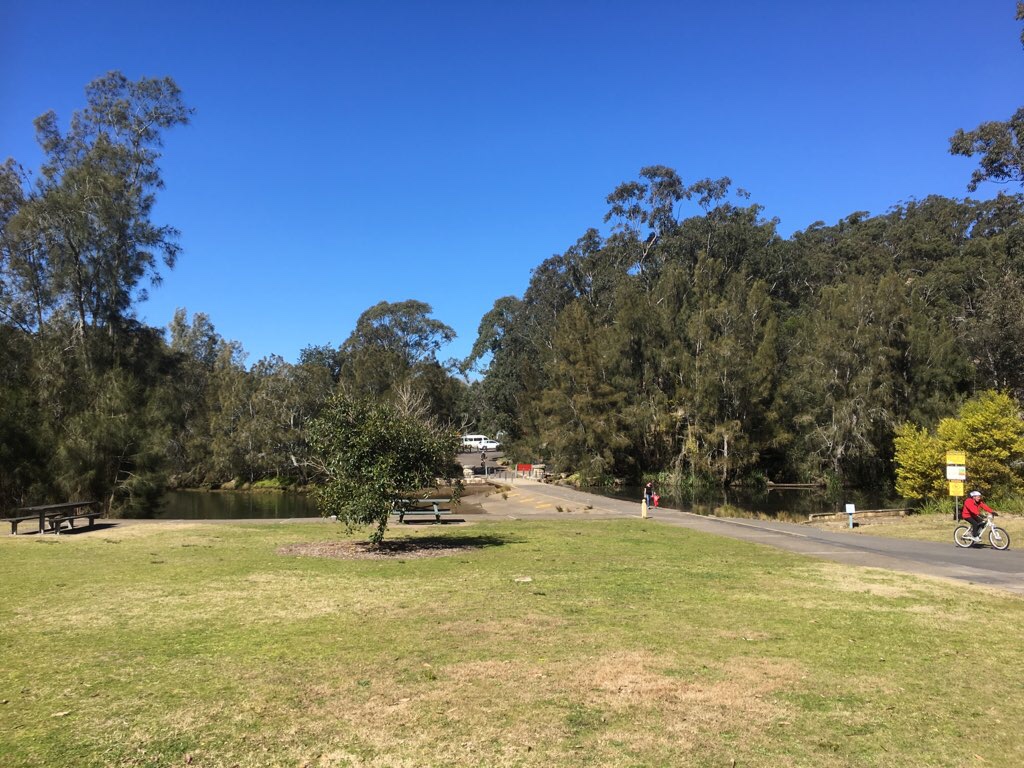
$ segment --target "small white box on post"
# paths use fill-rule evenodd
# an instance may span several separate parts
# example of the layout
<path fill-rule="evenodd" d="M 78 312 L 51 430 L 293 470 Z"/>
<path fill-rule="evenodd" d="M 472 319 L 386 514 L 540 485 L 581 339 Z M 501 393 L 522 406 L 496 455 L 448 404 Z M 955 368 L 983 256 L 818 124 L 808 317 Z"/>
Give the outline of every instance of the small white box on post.
<path fill-rule="evenodd" d="M 847 503 L 845 506 L 845 512 L 848 516 L 849 528 L 854 528 L 855 505 L 851 503 Z"/>

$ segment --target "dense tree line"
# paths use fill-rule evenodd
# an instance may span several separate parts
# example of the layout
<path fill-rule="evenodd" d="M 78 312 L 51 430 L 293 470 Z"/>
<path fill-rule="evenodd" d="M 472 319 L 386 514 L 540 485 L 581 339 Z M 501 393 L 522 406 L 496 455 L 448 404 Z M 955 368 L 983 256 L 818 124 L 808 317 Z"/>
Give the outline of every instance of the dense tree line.
<path fill-rule="evenodd" d="M 821 480 L 831 477 L 854 483 L 876 483 L 892 479 L 893 437 L 901 422 L 933 425 L 976 391 L 989 388 L 1024 396 L 1024 196 L 1003 194 L 986 201 L 928 198 L 898 205 L 880 216 L 854 213 L 831 227 L 818 222 L 786 239 L 778 235 L 775 222 L 726 178 L 686 184 L 674 170 L 661 166 L 642 169 L 638 180 L 621 184 L 608 198 L 612 232 L 606 237 L 591 229 L 564 253 L 537 266 L 523 298 L 502 297 L 484 319 L 469 363 L 484 361 L 488 372 L 481 385 L 489 419 L 505 428 L 522 453 L 543 458 L 557 470 L 579 472 L 586 481 L 664 473 L 680 481 Z"/>
<path fill-rule="evenodd" d="M 0 508 L 71 498 L 101 499 L 113 510 L 150 508 L 167 487 L 246 482 L 309 483 L 321 469 L 308 452 L 307 427 L 335 391 L 405 403 L 407 409 L 424 408 L 444 423 L 462 424 L 470 388 L 436 357 L 440 346 L 454 336 L 452 329 L 431 317 L 431 307 L 421 302 L 382 303 L 368 309 L 341 347 L 308 347 L 296 365 L 273 355 L 248 367 L 242 346 L 220 337 L 207 314 L 178 311 L 167 332 L 139 324 L 133 308 L 178 256 L 175 229 L 152 222 L 152 210 L 162 183 L 158 162 L 166 131 L 188 123 L 191 113 L 172 79 L 129 80 L 116 71 L 86 86 L 86 108 L 73 115 L 65 133 L 52 112 L 35 121 L 44 163 L 34 178 L 12 159 L 0 166 Z"/>
<path fill-rule="evenodd" d="M 111 509 L 146 508 L 168 487 L 235 483 L 320 483 L 326 478 L 324 458 L 310 450 L 310 430 L 329 403 L 378 401 L 438 425 L 501 435 L 516 459 L 539 461 L 589 482 L 650 476 L 723 485 L 767 480 L 828 480 L 858 484 L 888 482 L 894 478 L 894 437 L 934 428 L 977 393 L 994 389 L 1021 403 L 1024 389 L 1024 194 L 1004 193 L 986 201 L 932 197 L 898 204 L 880 216 L 856 212 L 830 226 L 819 221 L 787 238 L 778 234 L 778 223 L 727 178 L 687 182 L 668 166 L 650 166 L 609 194 L 607 216 L 565 251 L 539 263 L 523 296 L 501 297 L 482 320 L 472 353 L 458 365 L 437 358 L 454 333 L 423 301 L 382 302 L 365 310 L 341 346 L 308 346 L 294 365 L 274 355 L 247 367 L 243 347 L 219 336 L 208 315 L 179 310 L 167 331 L 138 323 L 133 307 L 179 255 L 175 229 L 152 222 L 164 133 L 188 123 L 191 113 L 171 79 L 131 80 L 113 72 L 86 87 L 86 105 L 62 132 L 52 112 L 35 121 L 45 161 L 33 177 L 11 159 L 0 167 L 0 506 L 80 497 L 101 498 Z M 981 170 L 972 181 L 1021 181 L 1019 122 L 1016 117 L 952 137 L 951 152 L 981 156 Z"/>
<path fill-rule="evenodd" d="M 932 429 L 976 393 L 999 390 L 1020 405 L 1024 389 L 1024 195 L 1013 193 L 982 201 L 930 197 L 899 204 L 880 216 L 857 211 L 832 226 L 817 222 L 788 238 L 779 237 L 775 221 L 727 178 L 685 182 L 674 169 L 652 165 L 608 195 L 609 235 L 590 229 L 572 247 L 537 266 L 524 296 L 500 298 L 483 320 L 467 366 L 484 364 L 487 374 L 480 386 L 486 419 L 506 431 L 522 454 L 543 458 L 557 470 L 578 473 L 585 482 L 659 474 L 678 483 L 783 480 L 821 480 L 876 485 L 893 479 L 894 437 L 910 428 Z M 980 164 L 967 185 L 974 192 L 981 183 L 1024 184 L 1024 109 L 1007 119 L 956 132 L 950 139 L 950 154 L 976 157 Z M 1017 2 L 1017 20 L 1024 20 L 1024 3 Z M 1024 481 L 1024 468 L 1016 467 L 1017 485 Z"/>

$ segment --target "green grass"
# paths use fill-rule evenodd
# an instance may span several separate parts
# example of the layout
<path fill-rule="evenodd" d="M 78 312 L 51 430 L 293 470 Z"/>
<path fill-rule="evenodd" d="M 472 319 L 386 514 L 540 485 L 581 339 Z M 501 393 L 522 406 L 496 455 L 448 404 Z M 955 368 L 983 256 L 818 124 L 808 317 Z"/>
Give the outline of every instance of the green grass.
<path fill-rule="evenodd" d="M 413 527 L 400 533 L 415 541 L 464 547 L 444 557 L 345 560 L 277 555 L 282 545 L 343 540 L 342 528 L 328 524 L 144 524 L 57 538 L 0 537 L 0 650 L 0 766 L 19 766 L 1018 766 L 1024 764 L 1021 628 L 1024 601 L 1008 595 L 876 570 L 850 568 L 666 526 L 633 520 L 608 522 L 519 522 Z"/>

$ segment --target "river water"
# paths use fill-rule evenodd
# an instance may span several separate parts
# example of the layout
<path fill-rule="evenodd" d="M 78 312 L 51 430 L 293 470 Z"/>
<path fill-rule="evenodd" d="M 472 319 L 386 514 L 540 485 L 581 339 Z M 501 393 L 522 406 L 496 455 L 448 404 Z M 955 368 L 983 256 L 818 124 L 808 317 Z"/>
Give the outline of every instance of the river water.
<path fill-rule="evenodd" d="M 669 489 L 657 488 L 661 506 L 704 515 L 775 519 L 794 522 L 806 521 L 809 515 L 815 513 L 843 512 L 848 502 L 863 510 L 907 507 L 904 500 L 888 498 L 884 493 L 845 489 L 835 498 L 831 497 L 821 488 L 794 488 L 755 490 L 747 489 L 715 489 L 697 493 L 674 493 Z M 643 487 L 600 488 L 588 489 L 594 493 L 620 499 L 640 501 L 643 497 Z"/>
<path fill-rule="evenodd" d="M 892 508 L 905 506 L 902 500 L 886 498 L 880 494 L 861 491 L 844 491 L 838 499 L 830 498 L 820 489 L 775 489 L 758 492 L 746 490 L 713 490 L 700 495 L 674 495 L 670 490 L 658 488 L 662 506 L 707 515 L 721 515 L 803 521 L 812 513 L 829 512 L 843 512 L 845 503 L 854 503 L 858 509 Z M 286 492 L 200 491 L 168 491 L 154 519 L 283 519 L 321 516 L 312 495 Z M 592 493 L 639 502 L 643 495 L 642 487 L 620 487 L 613 489 L 597 488 L 585 489 Z"/>
<path fill-rule="evenodd" d="M 313 497 L 307 494 L 273 491 L 262 491 L 258 492 L 179 490 L 166 493 L 157 512 L 152 517 L 156 519 L 194 520 L 201 519 L 282 519 L 320 516 Z"/>

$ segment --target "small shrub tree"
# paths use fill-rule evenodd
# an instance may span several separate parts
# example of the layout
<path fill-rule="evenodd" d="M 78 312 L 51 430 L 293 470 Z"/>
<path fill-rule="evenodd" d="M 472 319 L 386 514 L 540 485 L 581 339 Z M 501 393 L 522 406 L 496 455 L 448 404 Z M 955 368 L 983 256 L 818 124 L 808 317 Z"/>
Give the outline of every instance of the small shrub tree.
<path fill-rule="evenodd" d="M 987 390 L 964 403 L 956 417 L 941 420 L 935 433 L 911 424 L 903 424 L 897 428 L 895 440 L 896 491 L 906 498 L 939 499 L 946 494 L 944 467 L 946 450 L 966 451 L 968 480 L 971 487 L 1000 492 L 1020 491 L 1024 484 L 1024 427 L 1019 406 L 1009 395 Z"/>
<path fill-rule="evenodd" d="M 910 423 L 905 423 L 897 426 L 895 438 L 896 490 L 903 498 L 922 499 L 937 498 L 942 496 L 945 490 L 943 469 L 944 465 L 944 449 L 941 441 L 927 430 Z"/>
<path fill-rule="evenodd" d="M 966 450 L 968 480 L 972 487 L 1005 492 L 1019 491 L 1024 485 L 1024 425 L 1019 406 L 1009 395 L 993 391 L 986 391 L 964 403 L 956 419 L 942 419 L 937 428 L 938 438 L 946 448 Z"/>
<path fill-rule="evenodd" d="M 377 545 L 383 540 L 390 514 L 396 501 L 415 491 L 443 483 L 452 485 L 457 496 L 462 489 L 461 468 L 455 460 L 460 438 L 456 429 L 441 426 L 410 408 L 404 408 L 392 403 L 339 393 L 331 398 L 318 418 L 311 423 L 309 433 L 312 448 L 326 477 L 326 482 L 315 491 L 319 507 L 324 516 L 335 515 L 350 529 L 358 525 L 375 525 L 370 538 Z"/>

